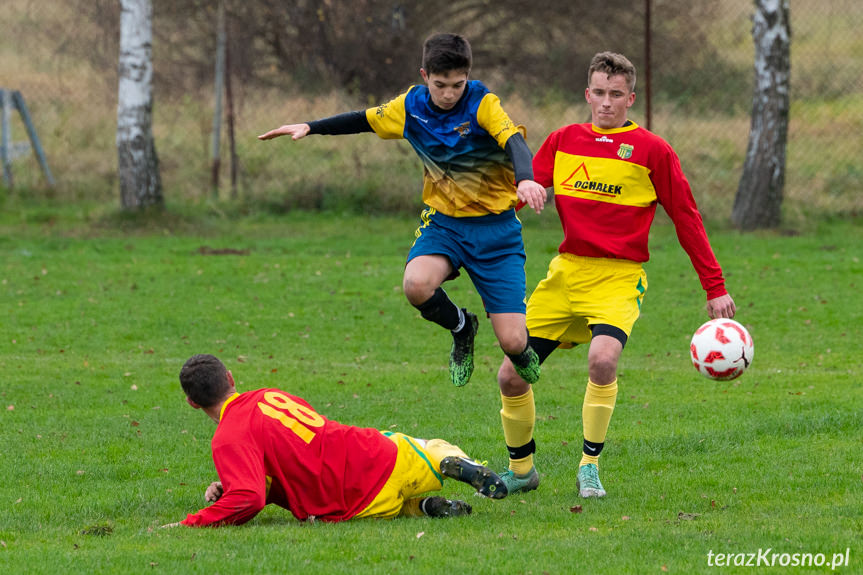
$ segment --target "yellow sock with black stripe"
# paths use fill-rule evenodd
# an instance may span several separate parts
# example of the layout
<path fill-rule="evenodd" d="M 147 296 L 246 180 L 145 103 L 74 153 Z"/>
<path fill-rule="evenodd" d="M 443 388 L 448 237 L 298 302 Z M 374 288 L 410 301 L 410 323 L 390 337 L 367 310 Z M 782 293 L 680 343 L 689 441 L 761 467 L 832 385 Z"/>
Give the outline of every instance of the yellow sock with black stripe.
<path fill-rule="evenodd" d="M 533 467 L 533 454 L 535 450 L 535 444 L 533 440 L 533 432 L 535 424 L 535 407 L 533 391 L 529 389 L 527 393 L 519 396 L 508 397 L 501 394 L 502 408 L 500 412 L 506 445 L 510 456 L 509 469 L 519 475 L 527 474 Z"/>
<path fill-rule="evenodd" d="M 584 441 L 582 458 L 579 466 L 591 463 L 596 464 L 603 447 L 610 420 L 615 406 L 618 389 L 616 378 L 612 383 L 600 386 L 589 380 L 587 386 L 582 412 Z"/>

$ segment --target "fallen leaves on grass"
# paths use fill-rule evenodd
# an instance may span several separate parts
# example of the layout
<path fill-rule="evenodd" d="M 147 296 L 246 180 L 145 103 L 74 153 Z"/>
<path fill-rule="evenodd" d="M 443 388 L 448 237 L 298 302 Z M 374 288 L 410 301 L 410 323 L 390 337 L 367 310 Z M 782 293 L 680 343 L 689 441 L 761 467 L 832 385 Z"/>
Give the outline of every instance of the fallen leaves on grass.
<path fill-rule="evenodd" d="M 570 508 L 570 512 L 573 513 L 582 513 L 583 511 L 582 505 L 575 505 L 571 507 Z"/>

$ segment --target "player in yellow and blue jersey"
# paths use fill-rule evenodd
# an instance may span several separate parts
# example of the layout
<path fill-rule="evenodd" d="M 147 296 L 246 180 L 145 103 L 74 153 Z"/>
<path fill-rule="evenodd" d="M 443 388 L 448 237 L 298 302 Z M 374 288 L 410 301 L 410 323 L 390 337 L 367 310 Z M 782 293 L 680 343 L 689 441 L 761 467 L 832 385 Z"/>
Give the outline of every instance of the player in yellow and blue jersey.
<path fill-rule="evenodd" d="M 294 141 L 311 134 L 339 135 L 372 132 L 385 139 L 406 138 L 421 159 L 424 167 L 423 201 L 425 206 L 405 268 L 403 285 L 406 297 L 424 318 L 452 331 L 453 341 L 449 362 L 452 382 L 458 387 L 467 384 L 473 371 L 473 352 L 478 323 L 476 315 L 454 304 L 441 286 L 465 268 L 480 295 L 500 346 L 524 381 L 537 382 L 540 372 L 539 358 L 529 345 L 525 319 L 525 255 L 520 223 L 514 209 L 521 201 L 540 213 L 546 200 L 546 188 L 533 181 L 532 156 L 521 132 L 504 111 L 497 96 L 478 80 L 468 80 L 472 60 L 470 44 L 462 35 L 435 34 L 424 42 L 421 75 L 425 85 L 415 85 L 386 104 L 306 123 L 285 125 L 259 136 L 264 141 L 289 134 Z"/>

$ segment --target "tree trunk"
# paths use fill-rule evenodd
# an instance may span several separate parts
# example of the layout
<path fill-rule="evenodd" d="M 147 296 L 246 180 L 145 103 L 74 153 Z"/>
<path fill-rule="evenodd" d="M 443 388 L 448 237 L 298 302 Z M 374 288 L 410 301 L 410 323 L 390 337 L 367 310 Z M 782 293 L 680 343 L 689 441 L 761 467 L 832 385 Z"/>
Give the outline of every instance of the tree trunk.
<path fill-rule="evenodd" d="M 753 25 L 753 37 L 755 45 L 755 76 L 756 84 L 753 102 L 750 137 L 743 171 L 732 211 L 732 224 L 743 230 L 774 227 L 780 224 L 786 162 L 786 148 L 789 113 L 790 41 L 789 0 L 755 0 L 756 7 Z"/>
<path fill-rule="evenodd" d="M 121 0 L 118 106 L 118 125 L 117 129 L 118 169 L 122 207 L 128 210 L 164 206 L 158 161 L 152 131 L 152 64 L 151 60 L 152 44 L 152 0 Z"/>

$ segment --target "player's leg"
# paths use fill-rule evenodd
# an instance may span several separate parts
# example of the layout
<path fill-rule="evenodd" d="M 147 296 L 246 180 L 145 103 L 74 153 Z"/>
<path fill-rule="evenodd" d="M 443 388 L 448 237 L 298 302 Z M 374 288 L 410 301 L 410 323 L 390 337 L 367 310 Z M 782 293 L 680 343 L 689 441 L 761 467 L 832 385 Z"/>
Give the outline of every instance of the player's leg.
<path fill-rule="evenodd" d="M 583 438 L 583 451 L 579 466 L 577 484 L 581 497 L 602 497 L 607 494 L 599 479 L 598 468 L 599 457 L 605 445 L 606 437 L 618 393 L 617 368 L 618 362 L 635 322 L 639 316 L 641 303 L 647 287 L 646 274 L 639 263 L 610 260 L 599 260 L 583 267 L 585 277 L 603 287 L 602 297 L 595 297 L 589 293 L 585 296 L 583 305 L 590 319 L 592 336 L 588 357 L 588 367 L 589 377 L 582 410 Z"/>
<path fill-rule="evenodd" d="M 510 493 L 521 491 L 525 492 L 536 489 L 539 484 L 539 476 L 534 464 L 535 442 L 533 436 L 535 424 L 535 405 L 532 387 L 517 373 L 510 358 L 505 357 L 498 373 L 498 382 L 501 394 L 502 407 L 500 412 L 505 441 L 509 457 L 508 469 L 500 475 Z M 560 343 L 556 341 L 530 337 L 531 348 L 536 350 L 538 360 L 541 364 Z"/>
<path fill-rule="evenodd" d="M 483 495 L 498 499 L 506 496 L 506 490 L 497 474 L 471 458 L 457 446 L 441 439 L 433 439 L 427 440 L 414 438 L 401 433 L 383 432 L 398 448 L 398 456 L 396 466 L 385 487 L 393 486 L 403 501 L 421 494 L 442 489 L 443 477 L 450 477 L 469 484 Z"/>
<path fill-rule="evenodd" d="M 528 341 L 528 334 L 525 321 L 525 313 L 488 313 L 496 337 L 501 347 L 516 373 L 527 383 L 536 383 L 539 379 L 541 371 L 539 357 Z"/>
<path fill-rule="evenodd" d="M 587 384 L 582 411 L 583 435 L 583 452 L 579 467 L 577 483 L 580 495 L 584 497 L 603 497 L 606 493 L 599 479 L 598 472 L 598 460 L 604 446 L 606 435 L 615 406 L 618 389 L 616 373 L 618 362 L 627 336 L 623 331 L 611 326 L 602 325 L 596 327 L 588 355 L 589 380 Z M 600 328 L 615 335 L 598 334 Z"/>
<path fill-rule="evenodd" d="M 510 357 L 505 357 L 498 373 L 498 383 L 501 394 L 501 419 L 509 460 L 509 467 L 501 476 L 510 492 L 535 490 L 539 483 L 539 476 L 535 468 L 534 455 L 536 447 L 533 435 L 535 423 L 535 407 L 533 389 L 516 370 Z M 572 317 L 566 283 L 566 263 L 556 256 L 550 263 L 547 277 L 538 284 L 526 306 L 526 325 L 530 332 L 529 343 L 535 353 L 540 364 L 559 346 L 561 341 L 580 341 L 572 339 L 568 331 L 572 325 Z M 589 335 L 584 321 L 584 334 L 578 333 L 586 342 Z"/>
<path fill-rule="evenodd" d="M 436 465 L 431 462 L 431 457 L 425 448 L 426 442 L 400 433 L 381 432 L 397 446 L 396 462 L 388 479 L 370 504 L 354 517 L 359 518 L 391 518 L 397 516 L 418 516 L 424 514 L 420 508 L 421 498 L 417 498 L 420 494 L 440 490 L 443 484 L 443 477 Z"/>
<path fill-rule="evenodd" d="M 508 356 L 525 379 L 533 383 L 539 379 L 540 367 L 534 351 L 528 346 L 528 336 L 525 321 L 525 286 L 526 278 L 524 268 L 526 258 L 521 233 L 521 225 L 513 210 L 499 214 L 465 219 L 474 221 L 471 225 L 464 225 L 460 234 L 462 265 L 469 275 L 482 301 L 502 350 Z"/>
<path fill-rule="evenodd" d="M 496 473 L 481 463 L 471 458 L 457 446 L 441 439 L 431 439 L 425 442 L 424 448 L 432 464 L 438 468 L 443 475 L 471 485 L 482 495 L 496 499 L 501 499 L 507 495 L 507 490 L 500 478 Z"/>
<path fill-rule="evenodd" d="M 449 299 L 444 292 L 434 306 L 427 305 L 435 296 L 444 280 L 453 272 L 453 266 L 448 256 L 436 254 L 415 256 L 406 263 L 403 279 L 403 289 L 408 301 L 422 312 L 425 306 L 424 318 L 434 322 L 448 329 L 452 329 L 456 327 L 458 320 L 458 308 Z"/>
<path fill-rule="evenodd" d="M 403 283 L 404 292 L 410 303 L 419 310 L 423 318 L 439 325 L 451 331 L 453 338 L 450 356 L 450 369 L 452 382 L 459 387 L 466 384 L 473 372 L 473 348 L 475 336 L 478 330 L 478 320 L 475 315 L 455 305 L 440 285 L 455 272 L 449 256 L 434 254 L 416 256 L 409 260 L 405 268 Z"/>

